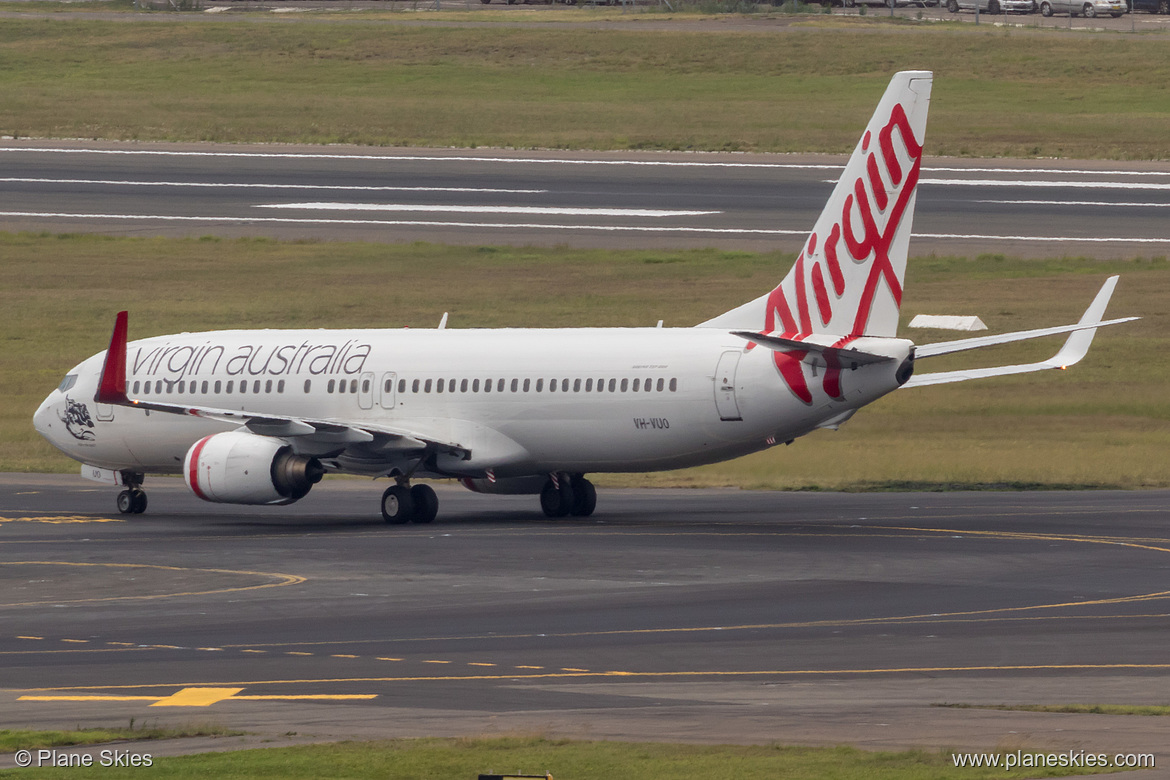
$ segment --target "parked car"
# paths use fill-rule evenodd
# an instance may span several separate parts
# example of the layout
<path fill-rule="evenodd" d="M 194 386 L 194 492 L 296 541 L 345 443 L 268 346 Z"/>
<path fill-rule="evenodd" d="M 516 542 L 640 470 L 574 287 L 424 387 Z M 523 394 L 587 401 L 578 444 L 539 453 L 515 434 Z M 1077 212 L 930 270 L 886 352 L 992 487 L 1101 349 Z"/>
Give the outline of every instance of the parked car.
<path fill-rule="evenodd" d="M 1130 11 L 1143 11 L 1151 13 L 1170 14 L 1170 0 L 1130 0 Z"/>
<path fill-rule="evenodd" d="M 1072 16 L 1081 15 L 1090 18 L 1105 14 L 1117 18 L 1128 12 L 1127 0 L 1040 0 L 1040 13 L 1044 16 L 1051 16 L 1055 13 L 1067 13 Z"/>
<path fill-rule="evenodd" d="M 946 7 L 949 12 L 954 13 L 961 11 L 975 11 L 978 2 L 978 10 L 982 13 L 998 14 L 1003 13 L 1034 13 L 1037 9 L 1034 0 L 946 0 Z"/>

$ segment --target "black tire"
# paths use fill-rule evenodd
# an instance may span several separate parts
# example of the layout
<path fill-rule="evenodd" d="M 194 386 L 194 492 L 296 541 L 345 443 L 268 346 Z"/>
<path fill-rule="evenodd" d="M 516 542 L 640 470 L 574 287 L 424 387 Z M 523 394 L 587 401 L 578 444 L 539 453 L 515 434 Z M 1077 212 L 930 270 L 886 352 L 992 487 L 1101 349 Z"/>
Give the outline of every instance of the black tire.
<path fill-rule="evenodd" d="M 383 493 L 381 507 L 384 521 L 389 524 L 404 524 L 410 521 L 414 515 L 414 503 L 409 489 L 399 485 L 393 485 Z"/>
<path fill-rule="evenodd" d="M 1090 3 L 1085 3 L 1082 10 L 1082 13 L 1085 18 L 1095 18 L 1097 14 L 1094 6 Z"/>
<path fill-rule="evenodd" d="M 573 507 L 573 492 L 568 479 L 559 479 L 559 487 L 550 479 L 546 483 L 541 492 L 541 509 L 547 517 L 556 518 L 567 516 Z"/>
<path fill-rule="evenodd" d="M 437 515 L 439 504 L 438 498 L 434 490 L 429 485 L 422 484 L 413 486 L 410 490 L 410 495 L 414 505 L 414 513 L 411 521 L 417 524 L 424 524 L 431 523 Z"/>
<path fill-rule="evenodd" d="M 130 490 L 123 490 L 118 494 L 117 501 L 117 507 L 120 513 L 125 514 L 130 514 L 134 513 L 134 500 L 133 495 Z"/>
<path fill-rule="evenodd" d="M 148 504 L 147 495 L 143 490 L 139 489 L 130 490 L 132 499 L 132 514 L 141 514 L 145 512 Z"/>
<path fill-rule="evenodd" d="M 946 4 L 946 8 L 948 12 L 954 14 L 959 12 L 959 6 L 957 0 L 947 0 Z"/>
<path fill-rule="evenodd" d="M 596 507 L 597 497 L 595 488 L 591 482 L 582 476 L 573 477 L 571 484 L 573 495 L 571 515 L 581 517 L 587 517 L 592 515 Z"/>
<path fill-rule="evenodd" d="M 1042 16 L 1047 17 L 1051 17 L 1053 13 L 1050 3 L 1046 2 L 1042 2 L 1040 6 L 1040 12 Z"/>

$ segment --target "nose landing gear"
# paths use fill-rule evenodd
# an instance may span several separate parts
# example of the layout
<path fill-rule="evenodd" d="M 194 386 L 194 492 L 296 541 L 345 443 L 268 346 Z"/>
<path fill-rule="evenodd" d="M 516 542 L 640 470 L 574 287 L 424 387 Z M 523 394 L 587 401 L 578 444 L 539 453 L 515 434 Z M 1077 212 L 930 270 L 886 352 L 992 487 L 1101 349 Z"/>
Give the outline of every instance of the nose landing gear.
<path fill-rule="evenodd" d="M 146 494 L 141 487 L 143 475 L 123 472 L 122 479 L 126 489 L 120 492 L 117 498 L 117 506 L 120 513 L 125 514 L 141 514 L 145 512 L 148 503 Z"/>

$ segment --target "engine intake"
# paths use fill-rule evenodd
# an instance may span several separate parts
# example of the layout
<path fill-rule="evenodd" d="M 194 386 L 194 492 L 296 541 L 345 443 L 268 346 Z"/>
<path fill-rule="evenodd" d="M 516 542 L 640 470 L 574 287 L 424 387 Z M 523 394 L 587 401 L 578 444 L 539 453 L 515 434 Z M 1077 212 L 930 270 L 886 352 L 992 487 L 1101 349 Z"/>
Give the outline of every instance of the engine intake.
<path fill-rule="evenodd" d="M 185 457 L 183 471 L 186 483 L 195 495 L 210 502 L 244 504 L 287 504 L 303 498 L 324 475 L 325 470 L 316 458 L 295 454 L 287 441 L 234 430 L 206 437 L 192 446 Z"/>

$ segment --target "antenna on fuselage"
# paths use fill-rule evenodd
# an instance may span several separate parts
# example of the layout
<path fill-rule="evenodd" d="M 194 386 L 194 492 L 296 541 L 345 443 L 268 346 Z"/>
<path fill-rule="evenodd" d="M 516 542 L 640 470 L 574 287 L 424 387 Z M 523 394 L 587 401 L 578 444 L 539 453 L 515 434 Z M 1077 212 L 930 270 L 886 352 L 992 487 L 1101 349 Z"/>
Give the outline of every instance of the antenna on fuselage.
<path fill-rule="evenodd" d="M 446 328 L 448 317 L 448 312 L 444 312 L 442 316 L 439 324 L 437 328 L 441 330 Z"/>

